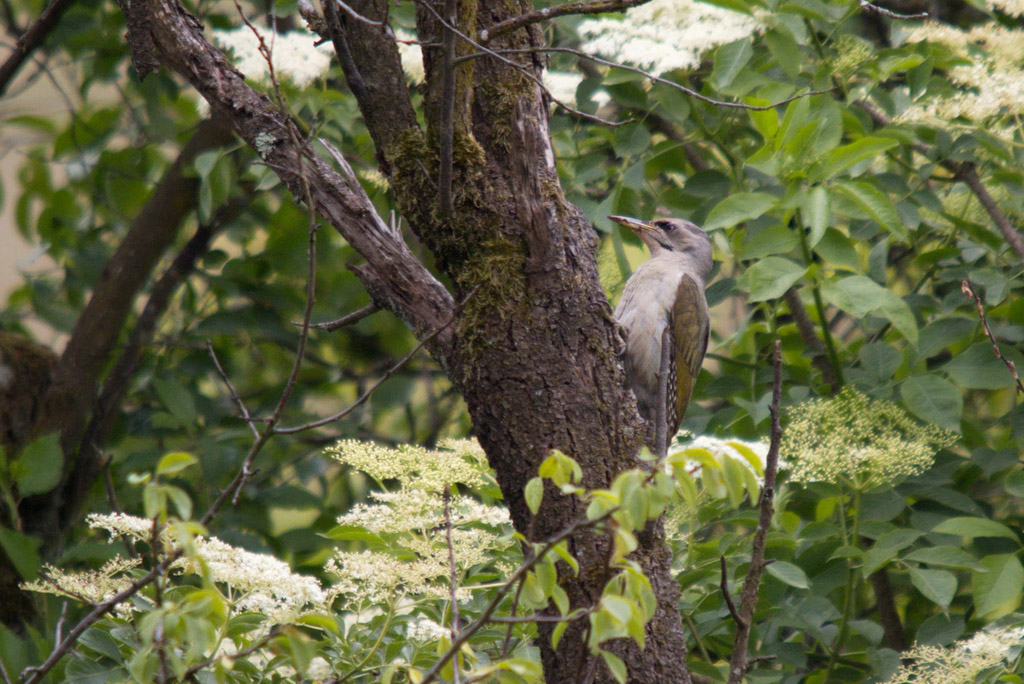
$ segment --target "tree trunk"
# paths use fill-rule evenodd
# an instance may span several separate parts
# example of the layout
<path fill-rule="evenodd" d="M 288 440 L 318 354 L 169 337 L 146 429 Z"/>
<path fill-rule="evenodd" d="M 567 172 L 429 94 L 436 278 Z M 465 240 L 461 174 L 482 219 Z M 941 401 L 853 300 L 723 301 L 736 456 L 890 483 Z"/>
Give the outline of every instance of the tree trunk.
<path fill-rule="evenodd" d="M 548 128 L 548 101 L 536 81 L 544 68 L 540 55 L 508 55 L 511 66 L 452 34 L 441 19 L 445 3 L 423 0 L 417 4 L 418 37 L 423 45 L 426 77 L 423 130 L 412 105 L 394 38 L 376 22 L 386 21 L 389 0 L 358 0 L 348 5 L 362 17 L 356 19 L 329 2 L 324 5 L 329 33 L 403 214 L 455 286 L 454 301 L 466 300 L 461 309 L 375 214 L 341 157 L 339 175 L 318 159 L 265 97 L 259 96 L 203 37 L 197 21 L 175 0 L 133 2 L 128 10 L 129 39 L 137 64 L 167 63 L 184 75 L 281 176 L 300 201 L 311 197 L 315 207 L 368 261 L 356 270 L 376 303 L 398 313 L 420 337 L 437 330 L 441 321 L 456 315 L 453 329 L 432 339 L 428 349 L 441 362 L 467 401 L 477 433 L 495 471 L 517 528 L 540 540 L 585 517 L 578 501 L 550 492 L 532 526 L 522 490 L 551 448 L 558 448 L 581 463 L 586 488 L 607 487 L 618 472 L 640 465 L 636 454 L 646 432 L 615 351 L 620 334 L 597 276 L 594 231 L 579 210 L 566 202 L 558 180 Z M 670 570 L 660 522 L 646 531 L 635 557 L 649 576 L 660 606 L 648 629 L 645 650 L 626 640 L 612 648 L 626 661 L 633 682 L 669 683 L 690 682 L 685 666 L 685 640 L 677 609 L 678 588 Z M 613 681 L 601 662 L 592 660 L 584 641 L 584 625 L 576 623 L 553 651 L 543 624 L 541 645 L 547 682 Z M 576 609 L 596 603 L 607 580 L 608 540 L 587 530 L 572 537 L 570 548 L 581 564 L 578 578 L 565 571 L 560 581 Z M 532 9 L 526 0 L 462 0 L 454 13 L 463 36 Z M 540 29 L 529 25 L 498 37 L 490 49 L 541 46 Z"/>

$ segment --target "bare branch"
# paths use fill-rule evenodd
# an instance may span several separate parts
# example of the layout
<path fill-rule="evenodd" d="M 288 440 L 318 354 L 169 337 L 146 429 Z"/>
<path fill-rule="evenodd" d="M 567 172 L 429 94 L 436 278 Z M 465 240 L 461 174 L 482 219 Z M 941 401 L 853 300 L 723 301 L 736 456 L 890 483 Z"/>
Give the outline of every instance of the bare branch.
<path fill-rule="evenodd" d="M 573 2 L 532 11 L 500 22 L 480 32 L 480 42 L 486 43 L 498 36 L 528 25 L 557 17 L 569 15 L 595 14 L 609 12 L 623 11 L 629 8 L 645 4 L 651 0 L 586 0 Z"/>
<path fill-rule="evenodd" d="M 986 335 L 992 346 L 995 356 L 1002 361 L 1007 367 L 1015 382 L 1017 392 L 1024 394 L 1024 386 L 1019 375 L 1014 362 L 1006 358 L 1003 354 L 989 326 L 980 297 L 976 294 L 969 280 L 964 279 L 961 284 L 962 291 L 975 305 Z"/>
<path fill-rule="evenodd" d="M 68 8 L 73 4 L 74 0 L 53 0 L 36 20 L 17 41 L 11 53 L 0 67 L 0 96 L 4 95 L 12 80 L 29 55 L 41 46 L 49 34 L 58 24 L 61 18 Z"/>
<path fill-rule="evenodd" d="M 450 485 L 446 485 L 443 494 L 444 509 L 445 539 L 448 554 L 449 576 L 449 596 L 451 607 L 451 623 L 450 632 L 453 643 L 458 639 L 460 618 L 457 594 L 457 576 L 452 537 L 452 522 L 450 508 L 451 494 Z M 453 684 L 459 684 L 461 677 L 460 664 L 457 656 L 453 664 Z"/>
<path fill-rule="evenodd" d="M 497 56 L 501 54 L 548 53 L 567 53 L 605 66 L 624 70 L 639 74 L 653 82 L 671 87 L 699 100 L 717 106 L 758 111 L 771 110 L 798 99 L 815 95 L 830 93 L 835 89 L 807 91 L 768 105 L 751 105 L 744 103 L 716 100 L 680 84 L 660 77 L 640 68 L 603 59 L 573 48 L 561 47 L 545 47 L 539 46 L 527 48 L 504 48 L 493 50 L 484 49 L 484 53 L 475 53 L 458 58 L 456 62 L 480 57 L 484 55 Z M 483 47 L 478 44 L 472 43 L 478 48 Z M 571 110 L 555 100 L 562 107 Z"/>
<path fill-rule="evenodd" d="M 239 134 L 279 176 L 299 201 L 311 201 L 316 210 L 366 259 L 374 302 L 398 314 L 421 339 L 439 328 L 454 308 L 451 295 L 415 257 L 404 242 L 390 230 L 360 186 L 346 181 L 304 143 L 298 150 L 289 129 L 295 126 L 290 117 L 245 83 L 244 78 L 205 37 L 197 20 L 176 0 L 149 0 L 141 4 L 146 8 L 147 28 L 165 64 L 179 72 L 210 102 L 212 109 L 226 116 Z M 451 351 L 452 334 L 440 334 L 426 346 L 443 363 Z M 304 186 L 303 177 L 308 178 L 308 193 Z M 365 277 L 366 270 L 356 274 Z"/>
<path fill-rule="evenodd" d="M 221 659 L 234 660 L 247 656 L 255 652 L 264 647 L 281 633 L 282 629 L 281 625 L 274 625 L 267 634 L 253 642 L 251 645 L 232 654 L 220 654 L 213 656 L 186 670 L 180 680 L 186 682 L 193 681 L 193 678 L 197 673 Z"/>
<path fill-rule="evenodd" d="M 739 614 L 733 601 L 728 585 L 728 570 L 725 556 L 720 556 L 720 588 L 730 614 L 736 624 L 746 626 L 743 619 Z"/>
<path fill-rule="evenodd" d="M 254 424 L 250 413 L 244 402 L 236 390 L 219 361 L 213 348 L 211 340 L 207 339 L 206 342 L 208 353 L 220 378 L 228 389 L 233 400 L 238 407 L 242 417 L 249 426 L 252 431 L 255 439 L 259 439 L 259 432 Z"/>
<path fill-rule="evenodd" d="M 737 625 L 730 662 L 728 684 L 740 684 L 750 662 L 747 655 L 750 629 L 757 604 L 759 586 L 762 573 L 767 564 L 765 557 L 766 539 L 774 512 L 774 494 L 782 432 L 780 421 L 780 411 L 782 387 L 781 341 L 776 339 L 773 352 L 773 367 L 774 377 L 771 406 L 771 440 L 766 458 L 758 524 L 754 536 L 749 567 L 742 590 L 739 610 L 736 616 Z"/>
<path fill-rule="evenodd" d="M 859 7 L 863 10 L 879 14 L 879 15 L 898 20 L 906 20 L 923 19 L 929 16 L 928 12 L 923 12 L 912 14 L 901 14 L 874 4 L 865 0 L 859 0 Z"/>
<path fill-rule="evenodd" d="M 975 165 L 969 162 L 961 162 L 950 159 L 939 159 L 939 163 L 953 174 L 957 180 L 963 181 L 975 195 L 1018 257 L 1024 261 L 1024 239 L 1019 231 L 1015 228 L 984 186 L 977 173 Z M 857 104 L 869 114 L 875 124 L 880 127 L 892 125 L 892 120 L 883 112 L 870 102 L 861 99 Z M 922 143 L 916 143 L 911 147 L 919 153 L 927 157 L 929 152 L 928 147 Z"/>
<path fill-rule="evenodd" d="M 378 387 L 404 366 L 425 346 L 435 337 L 439 335 L 453 323 L 462 309 L 482 286 L 478 285 L 470 292 L 454 310 L 448 320 L 443 323 L 438 329 L 423 339 L 404 357 L 397 363 L 391 367 L 352 404 L 336 414 L 301 425 L 292 427 L 282 427 L 275 430 L 275 434 L 292 434 L 323 426 L 341 419 L 349 414 L 368 400 Z"/>
<path fill-rule="evenodd" d="M 379 311 L 381 307 L 372 303 L 340 318 L 333 321 L 310 324 L 311 328 L 328 332 L 333 332 L 341 328 L 355 323 Z M 301 322 L 295 324 L 301 326 Z"/>

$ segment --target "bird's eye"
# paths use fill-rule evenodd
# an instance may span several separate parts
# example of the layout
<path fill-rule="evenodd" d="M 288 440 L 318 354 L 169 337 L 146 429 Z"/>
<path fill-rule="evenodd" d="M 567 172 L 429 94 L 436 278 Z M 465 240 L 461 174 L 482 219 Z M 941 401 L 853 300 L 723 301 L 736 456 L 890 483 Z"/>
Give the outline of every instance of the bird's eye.
<path fill-rule="evenodd" d="M 672 223 L 668 221 L 659 221 L 654 224 L 660 228 L 667 233 L 673 232 L 675 230 L 676 226 Z"/>

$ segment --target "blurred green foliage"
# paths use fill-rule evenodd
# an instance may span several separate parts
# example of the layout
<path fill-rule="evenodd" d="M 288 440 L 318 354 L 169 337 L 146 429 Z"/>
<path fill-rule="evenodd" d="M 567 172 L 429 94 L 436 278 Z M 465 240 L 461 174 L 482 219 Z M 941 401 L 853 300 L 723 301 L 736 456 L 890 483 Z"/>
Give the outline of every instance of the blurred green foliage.
<path fill-rule="evenodd" d="M 894 401 L 922 422 L 954 432 L 960 438 L 924 473 L 862 491 L 835 483 L 782 483 L 768 549 L 770 559 L 751 641 L 752 654 L 775 656 L 749 675 L 749 682 L 881 682 L 900 666 L 899 643 L 878 608 L 891 599 L 905 643 L 946 646 L 986 627 L 1017 625 L 1024 586 L 1020 531 L 1024 526 L 1024 415 L 1010 370 L 995 354 L 961 281 L 972 281 L 1002 355 L 1024 370 L 1024 306 L 1021 260 L 952 165 L 969 166 L 1014 226 L 1024 214 L 1024 144 L 1018 111 L 1005 107 L 994 115 L 882 125 L 917 105 L 936 108 L 958 88 L 948 73 L 987 54 L 981 45 L 966 56 L 939 42 L 901 42 L 902 21 L 872 16 L 856 2 L 726 0 L 714 3 L 759 17 L 763 31 L 709 51 L 699 69 L 665 75 L 712 98 L 763 106 L 812 90 L 827 91 L 758 112 L 700 101 L 634 73 L 590 65 L 580 71 L 577 106 L 629 124 L 606 128 L 555 110 L 550 128 L 564 189 L 600 232 L 601 273 L 612 295 L 644 256 L 636 240 L 613 229 L 606 214 L 685 216 L 712 231 L 717 268 L 708 293 L 714 324 L 709 356 L 684 426 L 698 433 L 756 440 L 768 435 L 772 341 L 782 339 L 785 407 L 850 385 L 869 397 Z M 151 473 L 167 452 L 195 453 L 196 465 L 169 475 L 182 499 L 202 511 L 235 474 L 251 440 L 209 358 L 206 339 L 254 416 L 272 411 L 292 364 L 305 299 L 306 215 L 250 150 L 237 145 L 200 154 L 190 171 L 200 182 L 199 201 L 178 244 L 232 202 L 239 205 L 161 320 L 157 337 L 134 377 L 109 449 L 109 492 L 97 482 L 89 510 L 143 511 L 143 489 L 129 485 L 133 473 Z M 1 326 L 59 345 L 73 325 L 107 259 L 201 117 L 195 96 L 168 72 L 137 81 L 128 65 L 122 14 L 110 3 L 74 5 L 48 43 L 42 65 L 72 76 L 52 112 L 5 118 L 0 133 L 29 135 L 34 142 L 17 150 L 18 182 L 1 196 L 22 237 L 45 250 L 54 267 L 27 273 L 0 313 Z M 257 474 L 211 530 L 237 546 L 272 554 L 305 573 L 319 574 L 336 543 L 322 535 L 373 485 L 323 456 L 323 448 L 341 437 L 430 445 L 471 430 L 463 405 L 438 367 L 422 355 L 380 388 L 366 406 L 327 430 L 272 441 L 256 461 Z M 708 485 L 677 478 L 687 509 L 673 543 L 695 671 L 723 682 L 734 630 L 720 588 L 720 557 L 726 557 L 730 584 L 742 579 L 748 559 L 755 490 L 748 470 L 704 458 Z M 378 313 L 337 333 L 313 332 L 286 422 L 298 423 L 342 409 L 416 343 L 395 316 Z M 395 210 L 386 186 L 373 182 L 374 149 L 336 66 L 303 91 L 283 84 L 292 113 L 344 150 L 383 216 Z M 352 249 L 324 229 L 318 237 L 314 320 L 331 320 L 367 304 L 367 296 L 345 265 L 359 261 Z M 41 622 L 20 636 L 0 627 L 0 659 L 12 674 L 46 656 L 61 615 L 61 602 L 40 598 Z M 138 643 L 111 643 L 121 625 L 110 622 L 97 629 L 63 674 L 67 681 L 101 681 Z M 45 470 L 61 466 L 43 443 L 0 466 L 7 510 L 16 508 L 11 492 L 36 493 L 54 485 Z M 98 567 L 118 550 L 82 529 L 52 559 L 60 566 Z M 36 579 L 40 545 L 5 517 L 0 542 L 26 580 Z M 358 645 L 384 634 L 388 659 L 406 646 L 382 625 L 385 612 L 342 630 L 352 665 L 362 659 Z M 1021 19 L 982 6 L 948 3 L 950 24 L 1020 30 Z M 283 639 L 294 667 L 323 646 L 299 629 Z M 553 45 L 579 46 L 578 18 L 566 17 L 545 28 Z M 209 27 L 237 25 L 235 8 L 201 2 L 195 9 Z M 412 28 L 413 2 L 394 7 L 396 26 Z M 552 54 L 552 70 L 579 70 L 575 55 Z M 977 681 L 1021 681 L 999 666 Z M 12 3 L 25 19 L 40 12 L 39 2 Z M 282 28 L 293 22 L 294 6 L 277 4 Z M 179 627 L 211 618 L 193 606 Z M 504 631 L 482 647 L 500 650 Z M 501 677 L 536 677 L 511 667 Z M 443 599 L 432 616 L 444 622 Z M 268 8 L 245 6 L 254 17 Z"/>

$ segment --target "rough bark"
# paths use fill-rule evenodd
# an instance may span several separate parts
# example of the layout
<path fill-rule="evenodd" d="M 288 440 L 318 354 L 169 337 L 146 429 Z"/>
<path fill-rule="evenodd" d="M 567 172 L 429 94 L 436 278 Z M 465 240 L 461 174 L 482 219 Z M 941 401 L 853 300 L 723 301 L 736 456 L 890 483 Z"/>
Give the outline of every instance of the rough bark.
<path fill-rule="evenodd" d="M 556 447 L 580 461 L 586 487 L 606 487 L 618 471 L 640 465 L 636 456 L 645 430 L 614 349 L 618 331 L 597 275 L 594 231 L 579 210 L 566 202 L 557 177 L 548 129 L 548 106 L 539 87 L 523 71 L 539 76 L 542 58 L 519 54 L 516 69 L 493 58 L 464 61 L 457 67 L 454 88 L 444 88 L 442 2 L 417 5 L 418 33 L 426 46 L 425 131 L 417 123 L 392 37 L 377 22 L 386 19 L 388 0 L 362 0 L 348 4 L 369 22 L 334 12 L 327 17 L 332 39 L 402 212 L 454 285 L 456 298 L 475 293 L 460 312 L 452 331 L 430 347 L 467 401 L 477 434 L 496 472 L 517 529 L 526 531 L 531 520 L 521 492 L 549 450 Z M 204 39 L 197 21 L 175 0 L 145 0 L 134 5 L 147 15 L 148 36 L 128 36 L 133 45 L 155 44 L 161 59 L 187 78 L 279 174 L 300 201 L 309 193 L 316 208 L 368 261 L 357 271 L 376 303 L 397 313 L 422 338 L 443 311 L 451 311 L 451 298 L 380 221 L 357 185 L 313 156 L 289 130 L 293 124 L 266 98 L 250 90 L 238 73 Z M 636 682 L 686 683 L 685 643 L 677 608 L 678 593 L 660 523 L 648 528 L 636 557 L 650 578 L 660 604 L 643 650 L 625 641 L 614 646 Z M 576 608 L 595 603 L 607 579 L 607 539 L 588 530 L 570 540 L 581 568 L 578 578 L 565 573 L 560 582 Z M 554 652 L 547 637 L 540 639 L 547 681 L 581 681 L 584 671 L 593 670 L 593 681 L 613 681 L 602 665 L 590 660 L 581 624 L 569 629 Z M 468 36 L 531 10 L 526 1 L 470 0 L 458 4 L 459 29 Z M 572 497 L 548 496 L 531 530 L 539 540 L 583 517 L 584 509 Z M 447 106 L 452 124 L 452 212 L 441 212 L 438 200 L 442 109 Z M 539 28 L 527 26 L 499 36 L 489 46 L 522 48 L 541 44 Z M 459 38 L 455 53 L 464 55 L 477 49 Z M 407 278 L 395 278 L 396 265 Z"/>

